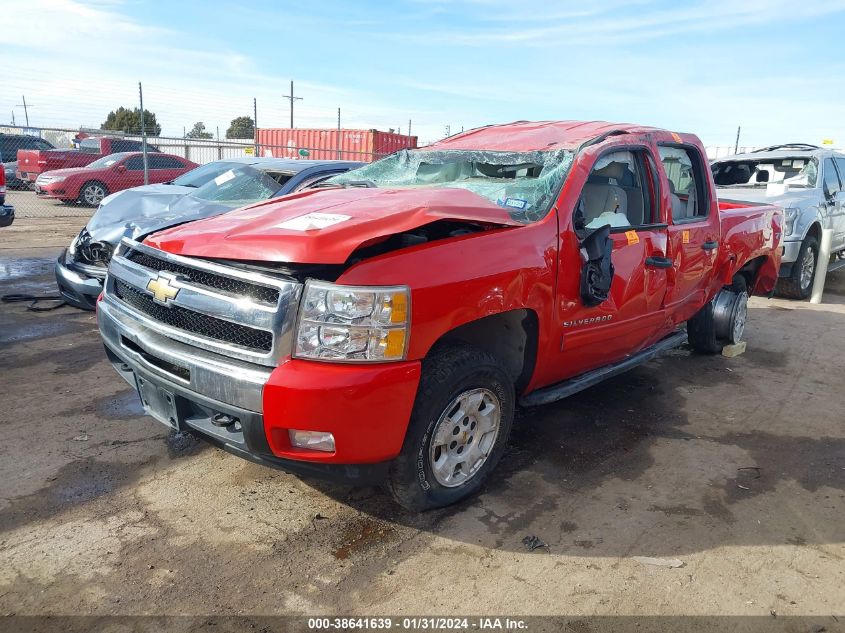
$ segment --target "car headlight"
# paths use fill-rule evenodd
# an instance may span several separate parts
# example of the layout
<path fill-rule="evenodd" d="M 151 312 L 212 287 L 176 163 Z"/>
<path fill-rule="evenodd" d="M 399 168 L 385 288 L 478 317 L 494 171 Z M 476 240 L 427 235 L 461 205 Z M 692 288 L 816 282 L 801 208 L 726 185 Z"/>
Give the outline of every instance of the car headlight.
<path fill-rule="evenodd" d="M 72 240 L 67 250 L 68 255 L 75 255 L 78 243 L 82 234 L 77 234 Z"/>
<path fill-rule="evenodd" d="M 410 296 L 408 287 L 371 287 L 343 286 L 323 282 L 307 281 L 300 307 L 294 353 L 296 358 L 359 362 L 380 362 L 401 360 L 405 358 L 409 330 Z"/>
<path fill-rule="evenodd" d="M 785 215 L 784 232 L 784 236 L 788 236 L 792 234 L 794 229 L 795 223 L 800 213 L 800 209 L 796 208 L 784 208 Z"/>

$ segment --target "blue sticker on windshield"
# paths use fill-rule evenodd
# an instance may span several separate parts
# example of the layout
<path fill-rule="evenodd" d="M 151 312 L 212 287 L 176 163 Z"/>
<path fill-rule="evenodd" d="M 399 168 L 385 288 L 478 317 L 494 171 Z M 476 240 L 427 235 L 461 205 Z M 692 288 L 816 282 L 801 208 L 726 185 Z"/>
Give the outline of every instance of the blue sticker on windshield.
<path fill-rule="evenodd" d="M 499 205 L 503 206 L 516 209 L 525 210 L 529 205 L 528 201 L 526 200 L 514 198 L 508 198 L 503 201 L 499 201 Z"/>

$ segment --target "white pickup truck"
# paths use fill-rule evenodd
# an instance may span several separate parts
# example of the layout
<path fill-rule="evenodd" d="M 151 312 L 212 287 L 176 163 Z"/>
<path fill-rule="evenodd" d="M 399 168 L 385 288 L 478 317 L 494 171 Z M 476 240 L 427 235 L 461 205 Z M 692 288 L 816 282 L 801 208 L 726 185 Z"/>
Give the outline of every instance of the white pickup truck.
<path fill-rule="evenodd" d="M 788 144 L 763 148 L 753 152 L 731 156 L 713 162 L 711 166 L 720 198 L 732 198 L 774 204 L 785 208 L 784 251 L 776 292 L 781 296 L 798 299 L 809 297 L 817 263 L 822 229 L 833 229 L 832 251 L 834 260 L 830 264 L 829 271 L 845 266 L 845 154 L 807 144 Z"/>

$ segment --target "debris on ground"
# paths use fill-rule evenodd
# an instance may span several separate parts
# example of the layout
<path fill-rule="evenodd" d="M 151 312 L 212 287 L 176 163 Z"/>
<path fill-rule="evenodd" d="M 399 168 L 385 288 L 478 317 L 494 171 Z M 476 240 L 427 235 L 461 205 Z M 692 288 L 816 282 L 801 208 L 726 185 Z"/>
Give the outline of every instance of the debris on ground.
<path fill-rule="evenodd" d="M 723 347 L 722 352 L 722 356 L 728 358 L 733 358 L 738 356 L 742 354 L 746 351 L 746 342 L 744 341 L 739 342 L 739 343 Z"/>
<path fill-rule="evenodd" d="M 83 442 L 89 440 L 89 436 L 86 434 L 82 434 L 77 436 L 73 437 L 73 441 Z"/>
<path fill-rule="evenodd" d="M 634 556 L 633 559 L 640 563 L 648 565 L 672 568 L 679 568 L 684 566 L 684 562 L 679 559 L 658 558 L 642 556 Z"/>
<path fill-rule="evenodd" d="M 533 551 L 537 549 L 544 548 L 548 549 L 548 545 L 543 541 L 534 535 L 528 535 L 523 538 L 522 542 L 528 551 Z"/>

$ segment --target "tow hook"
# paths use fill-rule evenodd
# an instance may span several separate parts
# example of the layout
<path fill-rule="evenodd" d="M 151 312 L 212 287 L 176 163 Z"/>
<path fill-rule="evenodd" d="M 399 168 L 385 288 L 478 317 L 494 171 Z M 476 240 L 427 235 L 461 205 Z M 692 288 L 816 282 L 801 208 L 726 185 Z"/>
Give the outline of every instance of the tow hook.
<path fill-rule="evenodd" d="M 216 413 L 211 417 L 211 422 L 214 426 L 221 427 L 225 428 L 230 426 L 239 422 L 239 418 L 222 413 Z"/>

